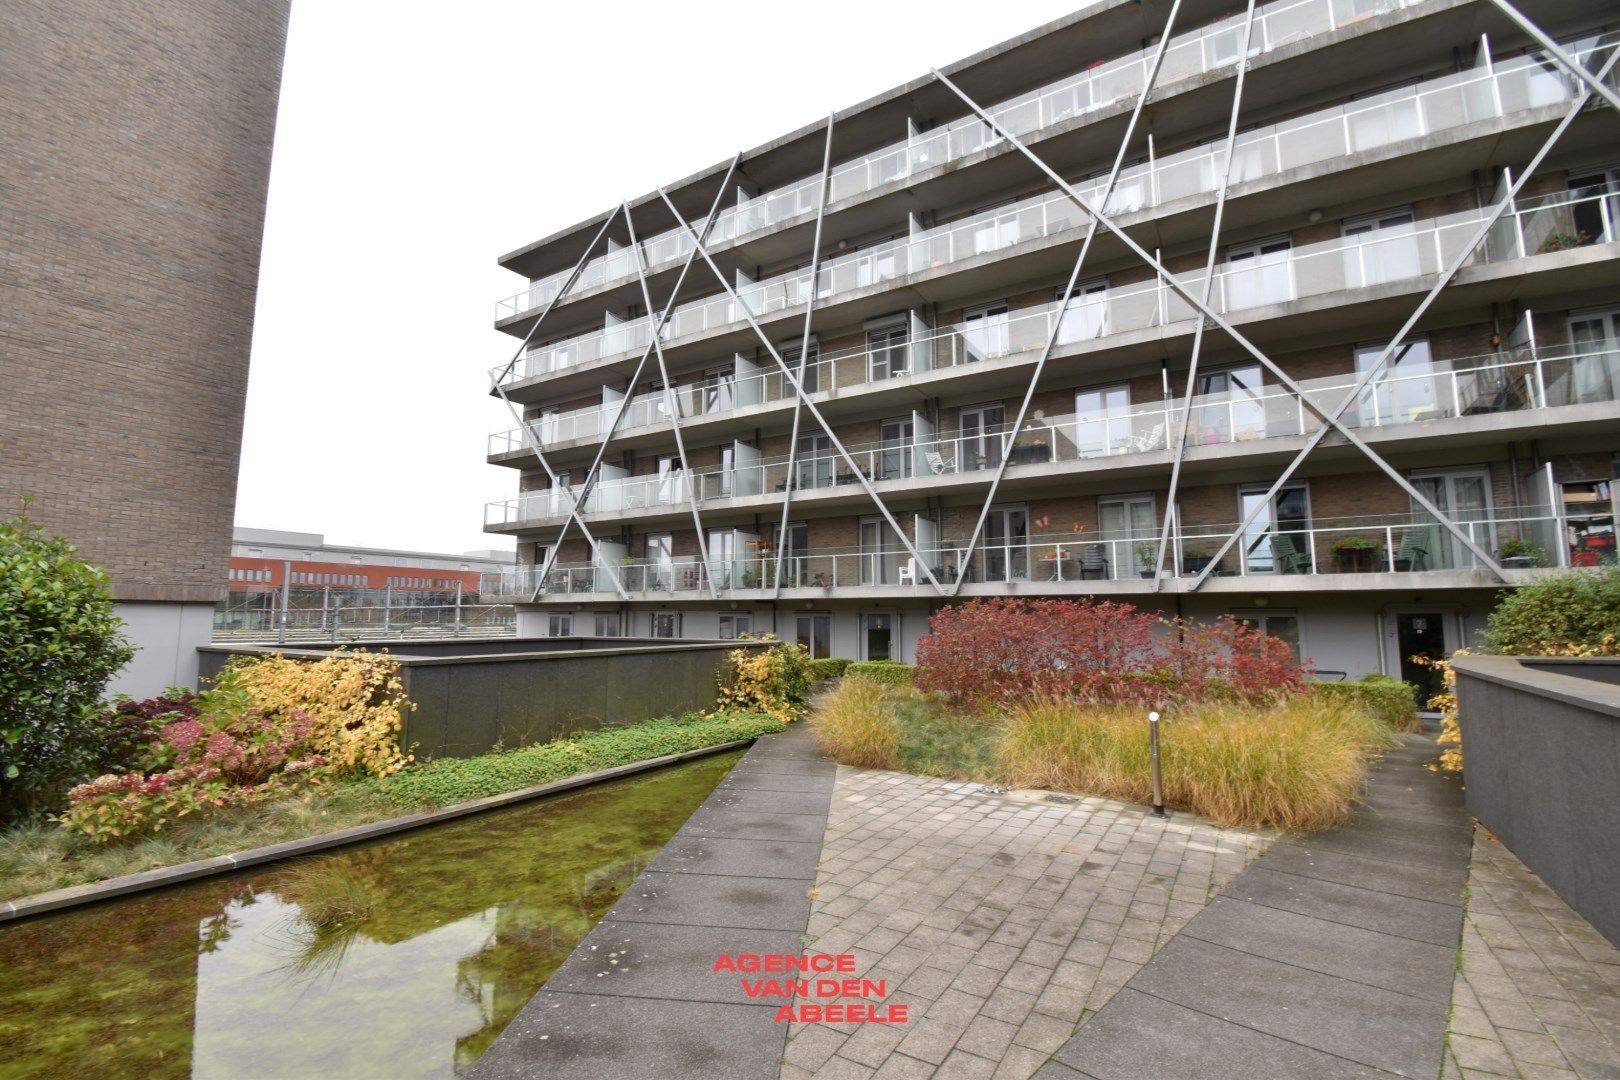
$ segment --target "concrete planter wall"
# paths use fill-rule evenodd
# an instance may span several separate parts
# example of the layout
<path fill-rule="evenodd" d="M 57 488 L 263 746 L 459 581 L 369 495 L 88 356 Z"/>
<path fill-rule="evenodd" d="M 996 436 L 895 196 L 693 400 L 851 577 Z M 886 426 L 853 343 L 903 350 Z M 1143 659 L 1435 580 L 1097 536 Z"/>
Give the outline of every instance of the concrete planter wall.
<path fill-rule="evenodd" d="M 1463 657 L 1455 659 L 1467 805 L 1470 812 L 1610 941 L 1620 945 L 1620 661 L 1553 658 Z"/>
<path fill-rule="evenodd" d="M 392 654 L 400 660 L 405 692 L 418 708 L 406 718 L 402 742 L 408 748 L 414 746 L 418 758 L 475 756 L 500 745 L 511 747 L 543 742 L 572 733 L 625 725 L 716 706 L 718 670 L 726 652 L 736 648 L 767 648 L 768 642 L 727 641 L 671 643 L 664 639 L 534 638 L 491 641 L 356 642 L 353 646 Z M 211 645 L 198 648 L 200 673 L 206 678 L 215 675 L 232 655 L 264 655 L 277 652 L 292 658 L 320 659 L 332 650 L 329 646 L 281 648 L 269 645 Z"/>

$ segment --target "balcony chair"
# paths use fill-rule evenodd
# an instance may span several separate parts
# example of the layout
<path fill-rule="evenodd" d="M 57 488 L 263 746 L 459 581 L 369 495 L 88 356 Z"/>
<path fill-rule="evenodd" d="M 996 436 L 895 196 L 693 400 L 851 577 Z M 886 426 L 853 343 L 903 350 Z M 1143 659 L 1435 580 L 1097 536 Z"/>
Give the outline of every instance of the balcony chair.
<path fill-rule="evenodd" d="M 952 465 L 945 460 L 939 452 L 927 452 L 924 457 L 933 475 L 940 475 L 952 471 Z"/>
<path fill-rule="evenodd" d="M 1161 422 L 1148 432 L 1142 435 L 1135 436 L 1129 443 L 1129 452 L 1143 452 L 1165 448 L 1166 425 Z"/>
<path fill-rule="evenodd" d="M 1428 569 L 1428 559 L 1430 543 L 1430 530 L 1426 527 L 1416 527 L 1405 530 L 1402 535 L 1395 556 L 1396 570 L 1419 571 Z"/>
<path fill-rule="evenodd" d="M 1104 553 L 1103 544 L 1086 544 L 1081 550 L 1080 571 L 1082 581 L 1088 578 L 1105 579 L 1109 578 L 1109 565 Z"/>
<path fill-rule="evenodd" d="M 1271 536 L 1271 544 L 1276 572 L 1280 574 L 1301 574 L 1310 572 L 1310 561 L 1307 555 L 1298 549 L 1293 537 L 1281 534 Z"/>
<path fill-rule="evenodd" d="M 898 585 L 916 585 L 916 558 L 909 558 L 899 567 L 898 578 Z"/>

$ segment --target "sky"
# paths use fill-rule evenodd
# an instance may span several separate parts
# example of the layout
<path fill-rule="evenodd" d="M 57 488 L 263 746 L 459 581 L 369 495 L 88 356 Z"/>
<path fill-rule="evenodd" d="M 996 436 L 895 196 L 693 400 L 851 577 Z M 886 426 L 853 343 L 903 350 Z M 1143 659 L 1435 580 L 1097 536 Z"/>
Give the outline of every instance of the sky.
<path fill-rule="evenodd" d="M 494 303 L 522 288 L 525 280 L 495 265 L 499 255 L 703 168 L 1083 6 L 1080 0 L 913 4 L 826 0 L 811 6 L 713 0 L 690 3 L 559 3 L 540 0 L 295 0 L 286 52 L 266 218 L 236 513 L 238 526 L 324 533 L 330 543 L 447 552 L 512 547 L 510 538 L 482 533 L 483 503 L 516 493 L 517 472 L 485 463 L 486 437 L 514 425 L 500 400 L 488 397 L 488 369 L 510 359 L 518 340 L 492 329 Z"/>

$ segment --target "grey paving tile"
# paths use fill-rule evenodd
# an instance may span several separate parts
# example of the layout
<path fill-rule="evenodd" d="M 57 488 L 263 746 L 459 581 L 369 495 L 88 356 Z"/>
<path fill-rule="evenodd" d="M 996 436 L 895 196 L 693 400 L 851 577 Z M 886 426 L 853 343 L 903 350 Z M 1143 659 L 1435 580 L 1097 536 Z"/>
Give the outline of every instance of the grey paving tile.
<path fill-rule="evenodd" d="M 1450 1003 L 1454 978 L 1454 950 L 1310 916 L 1253 905 L 1238 899 L 1219 898 L 1187 924 L 1182 934 L 1240 951 L 1443 1004 Z"/>
<path fill-rule="evenodd" d="M 704 805 L 708 807 L 754 813 L 791 814 L 812 815 L 819 819 L 825 819 L 828 802 L 826 795 L 812 792 L 779 792 L 750 789 L 738 789 L 729 791 L 717 791 Z"/>
<path fill-rule="evenodd" d="M 1281 910 L 1310 915 L 1454 949 L 1460 937 L 1462 908 L 1367 889 L 1267 870 L 1262 862 L 1257 862 L 1234 881 L 1224 895 Z"/>
<path fill-rule="evenodd" d="M 800 934 L 792 931 L 677 926 L 603 920 L 545 984 L 547 989 L 575 993 L 743 1004 L 751 1003 L 740 984 L 740 978 L 771 978 L 765 974 L 744 976 L 712 970 L 716 959 L 720 954 L 763 953 L 795 954 L 801 950 Z"/>
<path fill-rule="evenodd" d="M 524 1080 L 541 1076 L 558 1080 L 601 1080 L 606 1077 L 703 1077 L 718 1080 L 776 1080 L 788 1025 L 774 1023 L 774 1009 L 756 1005 L 720 1005 L 689 1001 L 620 999 L 542 990 L 523 1008 L 493 1045 L 466 1074 L 472 1080 Z"/>
<path fill-rule="evenodd" d="M 694 813 L 677 835 L 690 835 L 783 840 L 821 844 L 825 821 L 811 815 L 752 812 L 704 806 Z"/>
<path fill-rule="evenodd" d="M 694 874 L 714 874 L 779 879 L 787 878 L 808 880 L 814 877 L 821 850 L 819 844 L 785 840 L 703 836 L 697 833 L 681 833 L 671 840 L 653 861 L 650 868 L 671 872 Z"/>
<path fill-rule="evenodd" d="M 650 871 L 638 878 L 606 917 L 614 921 L 757 929 L 804 930 L 809 916 L 808 883 L 802 880 Z"/>
<path fill-rule="evenodd" d="M 1390 863 L 1317 847 L 1309 836 L 1280 841 L 1267 850 L 1263 867 L 1274 872 L 1287 873 L 1460 907 L 1463 903 L 1463 891 L 1468 879 L 1467 864 L 1459 859 L 1423 866 Z"/>
<path fill-rule="evenodd" d="M 1181 936 L 1175 939 L 1130 982 L 1132 989 L 1366 1066 L 1415 1077 L 1436 1075 L 1440 1068 L 1448 1004 L 1426 1001 Z"/>
<path fill-rule="evenodd" d="M 1126 988 L 1100 1013 L 1087 1023 L 1069 1044 L 1058 1052 L 1054 1061 L 1099 1080 L 1169 1080 L 1173 1078 L 1208 1080 L 1359 1080 L 1374 1077 L 1389 1077 L 1388 1073 Z"/>

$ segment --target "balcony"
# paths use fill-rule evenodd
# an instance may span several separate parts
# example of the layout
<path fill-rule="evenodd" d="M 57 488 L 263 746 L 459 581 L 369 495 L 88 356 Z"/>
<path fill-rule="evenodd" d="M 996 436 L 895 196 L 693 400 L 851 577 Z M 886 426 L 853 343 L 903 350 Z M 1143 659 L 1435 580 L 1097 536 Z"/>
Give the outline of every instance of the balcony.
<path fill-rule="evenodd" d="M 1483 571 L 1473 554 L 1433 518 L 1419 513 L 1255 525 L 1210 574 L 1217 579 L 1241 578 L 1244 589 L 1374 587 L 1369 575 L 1401 575 L 1402 582 L 1377 582 L 1388 587 L 1416 587 L 1426 575 L 1449 573 L 1446 584 L 1490 584 L 1467 576 Z M 937 580 L 950 587 L 960 582 L 964 595 L 1107 591 L 1151 588 L 1157 552 L 1157 528 L 1137 535 L 1079 535 L 1068 533 L 982 539 L 970 556 L 966 537 L 918 546 Z M 701 599 L 716 591 L 738 598 L 774 592 L 778 562 L 768 549 L 745 556 L 704 560 L 694 557 L 553 566 L 542 576 L 537 566 L 487 576 L 480 595 L 526 599 L 538 591 L 538 599 L 616 599 L 619 586 L 637 600 Z M 902 545 L 874 548 L 831 548 L 792 552 L 782 560 L 781 589 L 790 598 L 833 596 L 840 590 L 890 590 L 901 595 L 931 596 L 935 591 Z M 1517 557 L 1517 570 L 1567 565 L 1559 519 L 1544 506 L 1499 508 L 1458 523 L 1475 543 L 1495 557 L 1512 540 L 1542 555 Z M 1166 560 L 1165 592 L 1182 592 L 1209 565 L 1216 550 L 1240 523 L 1172 529 Z"/>
<path fill-rule="evenodd" d="M 1021 138 L 1140 95 L 1145 86 L 1157 48 L 1146 48 L 998 104 L 988 110 L 1003 127 Z M 833 168 L 829 180 L 829 203 L 838 203 L 973 154 L 1002 142 L 978 117 L 966 117 Z M 1260 55 L 1301 40 L 1357 23 L 1380 14 L 1417 5 L 1422 0 L 1282 0 L 1257 8 L 1250 56 Z M 1156 86 L 1163 92 L 1237 64 L 1242 46 L 1244 16 L 1234 15 L 1171 39 Z M 711 244 L 726 243 L 815 212 L 820 196 L 821 176 L 814 175 L 765 193 L 718 214 L 710 235 Z M 634 277 L 636 266 L 633 250 L 621 248 L 588 261 L 575 288 L 585 291 Z M 497 322 L 544 306 L 557 296 L 571 271 L 561 271 L 541 279 L 496 305 Z M 686 256 L 692 246 L 685 230 L 675 228 L 642 241 L 648 268 L 662 268 Z"/>
<path fill-rule="evenodd" d="M 1566 105 L 1580 92 L 1576 80 L 1555 70 L 1541 55 L 1515 57 L 1491 68 L 1450 75 L 1246 133 L 1235 146 L 1232 179 L 1235 185 L 1454 130 L 1479 121 L 1513 117 L 1527 118 L 1550 106 Z M 1091 220 L 1065 193 L 1049 191 L 995 210 L 830 260 L 819 268 L 815 291 L 818 304 L 867 288 L 1084 228 Z M 1214 195 L 1225 156 L 1224 143 L 1215 143 L 1124 170 L 1105 208 L 1111 218 L 1156 209 L 1180 199 Z M 726 294 L 677 306 L 660 337 L 667 344 L 742 326 L 745 312 L 758 320 L 801 308 L 808 302 L 812 288 L 807 270 L 739 286 L 737 301 Z M 647 349 L 653 322 L 641 319 L 529 350 L 506 374 L 507 384 Z M 1584 63 L 1608 49 L 1590 36 L 1569 45 Z M 1092 206 L 1102 202 L 1106 177 L 1077 185 Z"/>
<path fill-rule="evenodd" d="M 875 484 L 904 480 L 907 488 L 985 483 L 1004 460 L 1016 476 L 1023 468 L 1167 451 L 1190 406 L 1189 450 L 1234 444 L 1261 445 L 1265 440 L 1304 435 L 1317 427 L 1316 415 L 1293 394 L 1279 387 L 1253 392 L 1210 394 L 1145 405 L 1054 417 L 1037 416 L 1015 437 L 1007 430 L 917 436 L 901 441 L 847 445 L 862 477 Z M 1528 348 L 1396 368 L 1369 383 L 1341 419 L 1347 426 L 1368 431 L 1410 427 L 1428 422 L 1620 400 L 1620 345 Z M 858 493 L 856 471 L 828 449 L 797 456 L 792 463 L 780 456 L 743 467 L 702 469 L 600 481 L 584 499 L 584 513 L 621 513 L 661 507 L 685 508 L 695 496 L 699 506 L 747 498 L 771 502 L 793 482 L 794 492 Z M 569 515 L 569 495 L 550 489 L 488 504 L 486 528 L 533 528 L 560 521 Z M 1303 381 L 1301 387 L 1322 409 L 1336 408 L 1355 387 L 1357 376 L 1348 374 Z"/>

